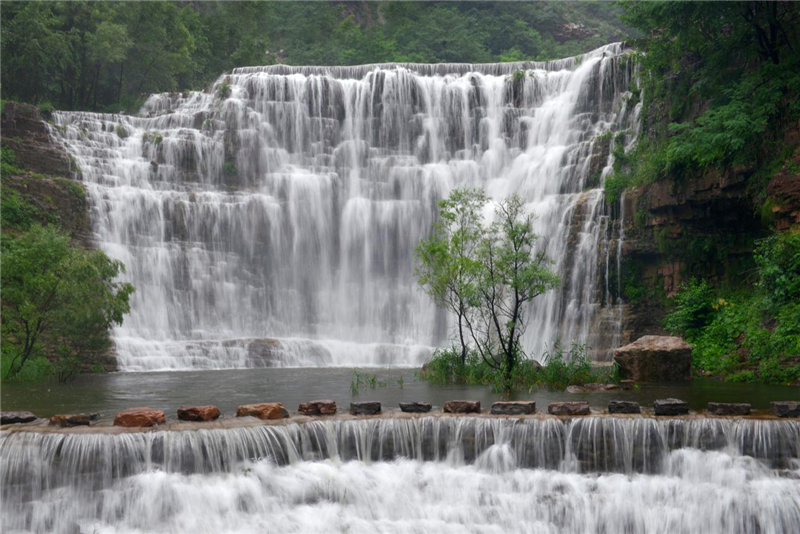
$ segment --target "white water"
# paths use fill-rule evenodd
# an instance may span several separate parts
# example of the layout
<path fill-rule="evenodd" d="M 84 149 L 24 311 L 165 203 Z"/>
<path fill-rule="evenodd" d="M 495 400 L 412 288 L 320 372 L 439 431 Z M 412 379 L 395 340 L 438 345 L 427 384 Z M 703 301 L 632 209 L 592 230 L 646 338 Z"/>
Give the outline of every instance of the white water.
<path fill-rule="evenodd" d="M 524 420 L 439 417 L 435 418 L 332 421 L 223 430 L 173 431 L 116 435 L 3 432 L 0 465 L 3 496 L 2 532 L 137 533 L 155 532 L 220 533 L 431 533 L 698 533 L 776 534 L 796 532 L 800 523 L 800 424 L 794 421 L 670 420 L 603 418 Z"/>
<path fill-rule="evenodd" d="M 448 318 L 415 287 L 413 250 L 436 221 L 436 202 L 458 186 L 482 187 L 496 200 L 518 192 L 537 215 L 536 229 L 561 275 L 564 287 L 540 298 L 532 309 L 525 347 L 535 357 L 556 341 L 588 341 L 598 359 L 607 359 L 620 328 L 618 299 L 607 292 L 608 265 L 618 249 L 603 200 L 602 183 L 612 158 L 598 150 L 598 135 L 629 129 L 633 138 L 638 108 L 627 109 L 628 86 L 634 74 L 634 63 L 616 43 L 579 57 L 554 62 L 481 65 L 379 65 L 356 67 L 285 67 L 243 68 L 221 78 L 210 92 L 151 96 L 138 116 L 56 112 L 54 132 L 78 163 L 91 200 L 94 228 L 99 247 L 128 266 L 127 278 L 136 286 L 131 313 L 114 335 L 121 370 L 253 367 L 280 365 L 420 365 L 433 347 L 447 344 Z M 514 84 L 513 72 L 525 69 L 524 81 Z M 230 85 L 229 97 L 219 98 L 225 85 Z"/>

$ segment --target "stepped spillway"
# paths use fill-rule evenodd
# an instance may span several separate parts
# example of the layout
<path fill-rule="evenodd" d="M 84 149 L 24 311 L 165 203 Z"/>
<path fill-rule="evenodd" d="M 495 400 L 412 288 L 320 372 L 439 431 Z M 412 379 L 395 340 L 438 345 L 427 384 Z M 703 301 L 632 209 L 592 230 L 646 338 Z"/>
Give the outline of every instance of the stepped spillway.
<path fill-rule="evenodd" d="M 50 431 L 25 428 L 0 433 L 0 481 L 3 493 L 2 531 L 79 532 L 421 532 L 706 532 L 777 533 L 793 531 L 800 522 L 800 422 L 794 421 L 743 419 L 619 417 L 547 418 L 438 417 L 381 417 L 369 419 L 330 419 L 221 428 L 138 432 Z"/>
<path fill-rule="evenodd" d="M 55 112 L 53 134 L 75 159 L 90 197 L 95 238 L 101 249 L 128 265 L 127 279 L 136 286 L 130 317 L 113 333 L 120 370 L 201 369 L 288 366 L 420 365 L 433 347 L 447 344 L 449 318 L 415 287 L 414 247 L 429 233 L 437 217 L 437 202 L 458 186 L 481 187 L 495 200 L 517 192 L 537 216 L 536 229 L 562 278 L 562 288 L 538 299 L 531 311 L 525 350 L 538 357 L 557 340 L 587 342 L 597 360 L 607 360 L 620 334 L 620 300 L 615 293 L 619 237 L 603 201 L 602 182 L 611 165 L 610 145 L 635 139 L 639 105 L 628 105 L 636 64 L 619 43 L 577 57 L 554 62 L 481 65 L 388 64 L 351 67 L 249 67 L 221 77 L 209 92 L 152 95 L 136 116 L 73 112 Z"/>

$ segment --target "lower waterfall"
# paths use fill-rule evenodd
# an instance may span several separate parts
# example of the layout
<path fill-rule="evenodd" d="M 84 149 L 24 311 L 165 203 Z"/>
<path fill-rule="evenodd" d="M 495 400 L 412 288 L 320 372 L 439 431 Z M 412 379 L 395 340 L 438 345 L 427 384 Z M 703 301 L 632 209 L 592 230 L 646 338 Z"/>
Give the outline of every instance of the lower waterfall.
<path fill-rule="evenodd" d="M 800 519 L 800 423 L 793 421 L 711 419 L 659 420 L 648 418 L 591 417 L 569 420 L 542 418 L 420 417 L 361 420 L 333 420 L 233 428 L 122 433 L 71 432 L 24 429 L 0 433 L 0 479 L 3 501 L 2 532 L 224 532 L 327 533 L 331 532 L 622 533 L 783 533 L 795 531 Z"/>
<path fill-rule="evenodd" d="M 414 248 L 431 230 L 437 216 L 437 202 L 458 186 L 481 187 L 495 200 L 517 192 L 538 217 L 534 226 L 562 279 L 561 287 L 535 301 L 524 346 L 536 358 L 555 343 L 586 342 L 596 360 L 608 360 L 621 331 L 615 279 L 620 236 L 605 205 L 602 183 L 612 164 L 614 143 L 630 144 L 636 137 L 640 104 L 632 89 L 636 75 L 636 60 L 621 44 L 611 44 L 581 56 L 558 61 L 491 64 L 392 64 L 351 67 L 246 67 L 221 77 L 209 91 L 151 95 L 137 116 L 80 112 L 55 112 L 52 133 L 74 159 L 89 196 L 96 243 L 103 251 L 127 265 L 126 278 L 136 286 L 131 313 L 113 335 L 120 370 L 127 371 L 294 366 L 421 365 L 433 347 L 447 344 L 448 317 L 415 287 Z"/>

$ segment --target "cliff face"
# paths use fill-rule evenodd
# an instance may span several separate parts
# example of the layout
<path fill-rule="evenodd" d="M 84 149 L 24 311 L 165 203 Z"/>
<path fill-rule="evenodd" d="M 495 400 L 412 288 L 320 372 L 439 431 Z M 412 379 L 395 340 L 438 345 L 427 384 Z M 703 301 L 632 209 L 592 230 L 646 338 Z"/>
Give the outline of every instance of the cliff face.
<path fill-rule="evenodd" d="M 620 290 L 625 303 L 623 342 L 634 340 L 642 335 L 663 333 L 662 324 L 668 298 L 692 277 L 737 287 L 752 283 L 752 254 L 755 241 L 769 234 L 773 229 L 786 230 L 800 223 L 800 124 L 786 135 L 785 144 L 795 153 L 774 176 L 766 189 L 767 201 L 754 198 L 752 185 L 757 169 L 737 168 L 723 172 L 715 170 L 683 183 L 664 181 L 632 189 L 626 192 L 616 215 L 622 220 L 624 232 L 620 279 Z"/>

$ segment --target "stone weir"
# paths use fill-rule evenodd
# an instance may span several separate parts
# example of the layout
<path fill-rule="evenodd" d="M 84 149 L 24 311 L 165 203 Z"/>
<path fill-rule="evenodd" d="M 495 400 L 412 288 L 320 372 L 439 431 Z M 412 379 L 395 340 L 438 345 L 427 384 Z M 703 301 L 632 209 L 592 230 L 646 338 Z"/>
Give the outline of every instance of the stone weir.
<path fill-rule="evenodd" d="M 513 451 L 514 467 L 539 468 L 582 473 L 606 472 L 663 474 L 672 451 L 687 448 L 753 458 L 769 468 L 792 471 L 800 460 L 800 421 L 741 418 L 618 416 L 561 417 L 540 415 L 512 417 L 388 414 L 369 418 L 341 416 L 315 418 L 297 417 L 275 421 L 262 421 L 250 418 L 203 423 L 174 423 L 151 429 L 128 429 L 116 427 L 89 427 L 66 429 L 43 426 L 6 427 L 0 434 L 0 486 L 6 498 L 21 502 L 37 499 L 42 492 L 65 486 L 79 486 L 89 491 L 110 487 L 117 480 L 153 470 L 169 473 L 196 474 L 231 473 L 250 462 L 265 461 L 280 465 L 322 460 L 378 462 L 406 458 L 424 461 L 445 461 L 470 465 L 500 447 Z"/>

